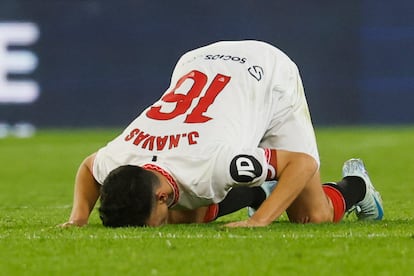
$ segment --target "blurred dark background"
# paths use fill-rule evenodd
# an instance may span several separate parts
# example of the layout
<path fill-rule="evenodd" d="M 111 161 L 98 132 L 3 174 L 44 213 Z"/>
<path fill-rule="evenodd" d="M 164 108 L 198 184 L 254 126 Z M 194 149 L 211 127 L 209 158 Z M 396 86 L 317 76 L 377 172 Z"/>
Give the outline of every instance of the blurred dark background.
<path fill-rule="evenodd" d="M 38 127 L 112 127 L 125 126 L 148 105 L 160 97 L 168 86 L 171 73 L 177 59 L 188 50 L 219 40 L 255 39 L 270 42 L 287 53 L 299 66 L 315 125 L 414 124 L 414 73 L 413 62 L 414 38 L 414 2 L 406 0 L 386 1 L 361 0 L 339 1 L 238 0 L 218 1 L 150 1 L 126 0 L 120 1 L 74 0 L 70 1 L 34 0 L 1 0 L 0 5 L 0 26 L 30 22 L 38 31 L 38 37 L 29 43 L 15 43 L 7 46 L 7 51 L 29 51 L 37 58 L 37 65 L 29 72 L 7 72 L 6 51 L 0 57 L 0 79 L 3 83 L 32 81 L 38 85 L 38 97 L 31 102 L 18 103 L 8 100 L 0 101 L 0 121 L 12 124 L 23 121 L 31 123 Z M 0 29 L 0 43 L 3 35 L 3 49 L 5 44 L 4 28 Z M 0 96 L 8 87 L 0 85 Z"/>

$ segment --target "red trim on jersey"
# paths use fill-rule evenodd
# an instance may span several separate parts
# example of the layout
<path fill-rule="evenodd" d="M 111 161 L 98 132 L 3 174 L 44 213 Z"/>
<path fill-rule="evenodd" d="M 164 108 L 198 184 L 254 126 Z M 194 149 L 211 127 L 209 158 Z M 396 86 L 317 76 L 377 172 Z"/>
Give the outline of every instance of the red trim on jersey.
<path fill-rule="evenodd" d="M 331 199 L 334 211 L 334 215 L 333 222 L 340 222 L 345 212 L 346 206 L 346 204 L 343 196 L 340 192 L 340 191 L 329 185 L 323 185 L 323 189 L 326 195 Z"/>
<path fill-rule="evenodd" d="M 145 169 L 152 170 L 156 171 L 164 176 L 168 181 L 173 191 L 174 197 L 172 203 L 167 207 L 171 208 L 173 206 L 178 202 L 179 198 L 179 189 L 177 184 L 173 177 L 167 172 L 163 169 L 153 164 L 146 164 L 142 166 Z"/>
<path fill-rule="evenodd" d="M 209 205 L 203 220 L 204 223 L 210 222 L 216 219 L 218 214 L 218 208 L 219 210 L 218 204 L 213 204 Z"/>
<path fill-rule="evenodd" d="M 274 149 L 265 148 L 264 150 L 265 152 L 266 161 L 268 165 L 268 168 L 266 180 L 277 180 L 277 151 Z"/>

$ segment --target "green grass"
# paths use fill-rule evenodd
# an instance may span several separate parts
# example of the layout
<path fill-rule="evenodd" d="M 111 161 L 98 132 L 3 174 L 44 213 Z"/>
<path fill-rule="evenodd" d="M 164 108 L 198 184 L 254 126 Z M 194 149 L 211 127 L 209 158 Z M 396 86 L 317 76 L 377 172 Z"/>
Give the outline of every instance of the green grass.
<path fill-rule="evenodd" d="M 220 227 L 225 222 L 244 218 L 246 214 L 244 210 L 220 219 L 214 223 L 202 225 L 171 225 L 159 228 L 123 229 L 106 229 L 101 226 L 95 210 L 92 215 L 89 226 L 83 228 L 61 229 L 54 226 L 68 219 L 71 207 L 74 175 L 79 164 L 85 156 L 103 145 L 117 134 L 117 130 L 40 131 L 34 138 L 26 139 L 9 138 L 0 140 L 0 275 L 305 275 L 410 275 L 414 267 L 414 163 L 413 159 L 414 143 L 414 128 L 407 127 L 391 128 L 323 128 L 317 129 L 322 164 L 321 169 L 323 181 L 339 180 L 343 161 L 352 157 L 363 157 L 378 190 L 382 193 L 385 209 L 384 221 L 373 223 L 357 222 L 353 216 L 338 224 L 308 225 L 289 224 L 285 216 L 268 227 L 257 229 L 224 229 Z"/>

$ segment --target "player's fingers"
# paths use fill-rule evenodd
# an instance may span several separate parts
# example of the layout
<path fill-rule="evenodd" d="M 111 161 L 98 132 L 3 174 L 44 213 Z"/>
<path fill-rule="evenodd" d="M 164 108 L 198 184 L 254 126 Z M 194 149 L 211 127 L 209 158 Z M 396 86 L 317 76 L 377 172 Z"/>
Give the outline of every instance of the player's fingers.
<path fill-rule="evenodd" d="M 253 217 L 247 220 L 235 222 L 232 222 L 225 225 L 224 226 L 229 228 L 244 227 L 264 227 L 268 225 L 254 220 Z"/>
<path fill-rule="evenodd" d="M 224 227 L 232 228 L 243 227 L 253 227 L 250 225 L 249 224 L 247 220 L 244 221 L 232 222 L 224 225 Z"/>
<path fill-rule="evenodd" d="M 57 225 L 57 227 L 63 228 L 67 228 L 71 227 L 80 226 L 73 222 L 68 221 L 70 222 L 66 222 L 62 224 Z"/>

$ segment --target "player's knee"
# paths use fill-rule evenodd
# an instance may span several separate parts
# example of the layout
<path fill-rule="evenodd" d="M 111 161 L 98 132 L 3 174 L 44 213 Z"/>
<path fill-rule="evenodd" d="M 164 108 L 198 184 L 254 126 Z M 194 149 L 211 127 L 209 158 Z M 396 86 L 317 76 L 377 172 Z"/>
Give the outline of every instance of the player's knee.
<path fill-rule="evenodd" d="M 333 216 L 332 212 L 329 212 L 329 210 L 324 210 L 322 211 L 321 211 L 314 213 L 310 216 L 310 223 L 319 223 L 332 222 Z"/>
<path fill-rule="evenodd" d="M 322 211 L 324 212 L 314 212 L 306 214 L 299 216 L 294 217 L 290 217 L 290 221 L 295 223 L 299 223 L 303 224 L 308 223 L 314 223 L 318 224 L 319 223 L 332 222 L 332 215 L 330 212 L 326 212 Z"/>

